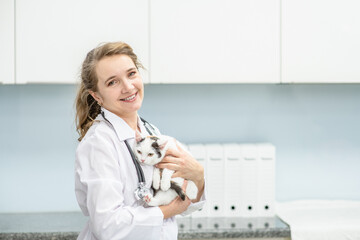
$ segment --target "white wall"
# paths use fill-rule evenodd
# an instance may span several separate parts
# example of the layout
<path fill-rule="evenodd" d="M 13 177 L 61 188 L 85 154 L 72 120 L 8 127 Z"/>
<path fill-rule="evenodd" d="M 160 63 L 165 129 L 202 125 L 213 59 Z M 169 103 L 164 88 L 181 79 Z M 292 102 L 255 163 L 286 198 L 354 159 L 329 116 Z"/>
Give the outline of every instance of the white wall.
<path fill-rule="evenodd" d="M 186 143 L 247 142 L 272 142 L 277 148 L 276 183 L 276 197 L 278 201 L 309 198 L 334 199 L 351 199 L 360 200 L 360 133 L 360 85 L 228 85 L 224 84 L 206 85 L 168 85 L 149 85 L 145 87 L 146 94 L 141 114 L 144 118 L 158 126 L 164 134 L 171 135 Z M 79 209 L 75 199 L 74 190 L 73 167 L 77 136 L 75 132 L 73 103 L 77 87 L 73 85 L 0 85 L 0 212 L 74 211 Z"/>

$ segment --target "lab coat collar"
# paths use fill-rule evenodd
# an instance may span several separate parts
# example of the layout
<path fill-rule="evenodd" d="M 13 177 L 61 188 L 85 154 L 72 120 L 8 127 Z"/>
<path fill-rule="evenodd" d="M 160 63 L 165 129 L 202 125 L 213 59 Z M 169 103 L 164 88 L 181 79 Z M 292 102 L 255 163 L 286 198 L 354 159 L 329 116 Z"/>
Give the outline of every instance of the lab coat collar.
<path fill-rule="evenodd" d="M 102 107 L 101 109 L 104 113 L 106 119 L 111 123 L 114 128 L 117 135 L 120 141 L 123 141 L 128 139 L 135 138 L 135 132 L 122 118 Z M 146 133 L 146 130 L 143 124 L 138 115 L 138 119 L 137 123 L 142 133 Z"/>

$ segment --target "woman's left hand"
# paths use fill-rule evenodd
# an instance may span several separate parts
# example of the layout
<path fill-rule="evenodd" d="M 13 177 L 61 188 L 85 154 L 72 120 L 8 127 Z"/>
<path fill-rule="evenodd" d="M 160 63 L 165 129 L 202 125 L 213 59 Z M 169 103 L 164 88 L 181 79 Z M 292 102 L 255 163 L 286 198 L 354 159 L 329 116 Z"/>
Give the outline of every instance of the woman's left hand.
<path fill-rule="evenodd" d="M 172 178 L 179 177 L 186 179 L 191 180 L 199 187 L 203 187 L 204 179 L 204 167 L 177 143 L 177 149 L 168 149 L 162 161 L 155 166 L 161 168 L 165 168 L 176 171 L 172 176 Z"/>

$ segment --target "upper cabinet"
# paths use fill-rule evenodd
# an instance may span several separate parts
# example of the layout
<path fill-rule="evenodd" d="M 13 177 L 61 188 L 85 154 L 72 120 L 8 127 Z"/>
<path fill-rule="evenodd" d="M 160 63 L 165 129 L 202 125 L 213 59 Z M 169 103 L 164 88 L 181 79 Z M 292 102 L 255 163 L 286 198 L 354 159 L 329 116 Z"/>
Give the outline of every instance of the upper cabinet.
<path fill-rule="evenodd" d="M 304 0 L 300 1 L 290 0 L 286 0 L 282 2 L 282 82 L 289 83 L 345 83 L 360 82 L 360 1 L 356 0 L 335 0 L 331 1 L 323 0 Z"/>
<path fill-rule="evenodd" d="M 280 6 L 279 0 L 253 0 L 249 1 L 229 0 L 198 0 L 194 1 L 188 0 L 151 0 L 150 9 L 150 83 L 280 83 Z"/>
<path fill-rule="evenodd" d="M 149 71 L 142 71 L 144 83 L 317 83 L 360 83 L 360 13 L 360 0 L 305 0 L 301 1 L 289 0 L 105 0 L 0 0 L 0 83 L 75 83 L 79 81 L 81 65 L 88 51 L 103 42 L 114 41 L 124 41 L 131 45 L 142 63 Z"/>
<path fill-rule="evenodd" d="M 4 83 L 6 84 L 11 83 L 15 83 L 15 79 L 14 56 L 15 52 L 14 43 L 14 12 L 15 14 L 14 7 L 14 0 L 1 0 L 0 3 L 0 63 L 0 83 Z"/>
<path fill-rule="evenodd" d="M 95 0 L 16 0 L 16 83 L 74 83 L 79 81 L 80 69 L 87 52 L 102 42 L 115 41 L 124 41 L 131 45 L 145 67 L 149 66 L 149 51 L 148 0 L 105 0 L 101 1 Z M 147 78 L 145 73 L 145 83 Z"/>

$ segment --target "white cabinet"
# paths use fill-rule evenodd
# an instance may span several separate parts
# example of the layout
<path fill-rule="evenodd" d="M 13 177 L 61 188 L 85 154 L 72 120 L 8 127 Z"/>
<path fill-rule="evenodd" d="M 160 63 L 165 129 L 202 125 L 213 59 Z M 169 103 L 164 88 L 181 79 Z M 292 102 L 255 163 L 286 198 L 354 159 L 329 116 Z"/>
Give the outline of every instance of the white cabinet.
<path fill-rule="evenodd" d="M 14 0 L 1 0 L 0 3 L 0 83 L 15 83 L 15 78 L 14 57 L 15 53 L 14 42 Z"/>
<path fill-rule="evenodd" d="M 279 0 L 195 0 L 152 0 L 150 6 L 151 15 L 150 20 L 150 63 L 150 83 L 280 83 L 280 6 Z"/>
<path fill-rule="evenodd" d="M 148 0 L 75 0 L 16 0 L 16 57 L 17 83 L 74 83 L 79 81 L 80 69 L 87 52 L 102 42 L 113 41 L 123 41 L 130 44 L 146 68 L 149 64 Z"/>
<path fill-rule="evenodd" d="M 360 67 L 360 1 L 356 0 L 335 0 L 331 1 L 323 0 L 304 0 L 300 1 L 292 0 L 282 1 L 282 82 L 289 83 L 345 83 L 360 82 Z"/>

